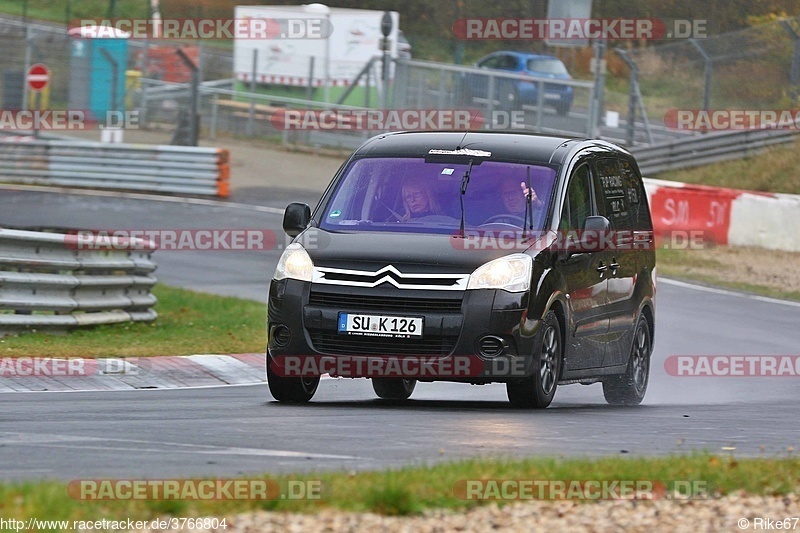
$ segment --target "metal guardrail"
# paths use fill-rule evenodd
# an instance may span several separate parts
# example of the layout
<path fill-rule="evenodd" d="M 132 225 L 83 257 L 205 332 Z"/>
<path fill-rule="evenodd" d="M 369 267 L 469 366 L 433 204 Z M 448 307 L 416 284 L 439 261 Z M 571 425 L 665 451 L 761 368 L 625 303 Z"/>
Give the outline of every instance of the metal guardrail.
<path fill-rule="evenodd" d="M 152 321 L 158 316 L 152 308 L 157 300 L 149 291 L 157 280 L 152 274 L 156 267 L 150 256 L 156 247 L 148 241 L 138 241 L 127 250 L 104 249 L 96 244 L 83 246 L 76 235 L 5 229 L 0 228 L 0 335 L 28 330 L 61 331 L 81 326 L 137 321 Z"/>
<path fill-rule="evenodd" d="M 20 141 L 0 140 L 0 181 L 19 183 L 76 187 L 85 187 L 227 197 L 229 193 L 230 166 L 228 149 L 170 146 L 155 146 L 59 141 Z"/>
<path fill-rule="evenodd" d="M 643 175 L 651 175 L 666 171 L 705 165 L 725 161 L 750 157 L 759 153 L 768 146 L 791 142 L 798 139 L 798 129 L 763 129 L 712 133 L 651 146 L 634 148 L 631 151 L 635 156 Z"/>

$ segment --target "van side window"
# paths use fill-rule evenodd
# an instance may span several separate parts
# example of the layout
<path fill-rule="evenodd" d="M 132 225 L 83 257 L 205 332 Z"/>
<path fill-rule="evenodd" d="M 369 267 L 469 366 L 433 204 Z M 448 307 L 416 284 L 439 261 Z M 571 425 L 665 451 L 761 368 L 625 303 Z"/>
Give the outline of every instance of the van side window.
<path fill-rule="evenodd" d="M 563 209 L 560 225 L 560 230 L 578 230 L 583 229 L 586 218 L 592 215 L 591 173 L 587 164 L 583 164 L 577 169 L 573 173 L 568 186 L 566 202 Z"/>
<path fill-rule="evenodd" d="M 619 162 L 623 185 L 627 194 L 630 206 L 634 230 L 641 230 L 648 231 L 653 230 L 651 220 L 647 199 L 642 180 L 630 162 L 624 159 L 620 159 Z"/>
<path fill-rule="evenodd" d="M 632 230 L 630 214 L 628 191 L 625 186 L 617 158 L 603 158 L 596 161 L 595 166 L 597 172 L 596 189 L 598 197 L 599 214 L 606 217 L 614 230 Z"/>

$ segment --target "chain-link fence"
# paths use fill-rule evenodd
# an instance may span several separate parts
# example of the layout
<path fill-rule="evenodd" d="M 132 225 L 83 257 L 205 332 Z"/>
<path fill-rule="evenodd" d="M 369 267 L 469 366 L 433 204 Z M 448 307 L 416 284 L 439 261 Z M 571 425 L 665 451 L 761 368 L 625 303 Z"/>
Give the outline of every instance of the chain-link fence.
<path fill-rule="evenodd" d="M 784 21 L 778 21 L 703 39 L 689 40 L 631 50 L 630 57 L 639 69 L 641 91 L 646 109 L 654 121 L 661 121 L 669 109 L 788 109 L 797 104 L 798 66 L 800 62 L 800 47 L 796 44 L 800 38 L 800 20 L 792 19 Z"/>
<path fill-rule="evenodd" d="M 154 41 L 114 39 L 116 47 L 86 39 L 72 39 L 63 26 L 0 18 L 0 101 L 3 109 L 85 109 L 97 114 L 102 123 L 104 112 L 137 110 L 141 114 L 139 127 L 175 128 L 183 122 L 192 102 L 192 71 L 175 51 L 179 48 L 198 66 L 200 87 L 197 108 L 203 136 L 230 135 L 259 136 L 321 145 L 352 146 L 373 132 L 287 132 L 275 127 L 274 112 L 281 108 L 325 109 L 331 107 L 413 109 L 421 110 L 462 109 L 477 110 L 484 117 L 479 127 L 499 129 L 511 128 L 560 134 L 598 136 L 629 145 L 655 144 L 698 132 L 676 131 L 664 125 L 664 117 L 671 109 L 788 109 L 797 105 L 800 70 L 800 22 L 796 19 L 775 22 L 703 39 L 678 41 L 660 45 L 606 52 L 607 68 L 604 91 L 595 90 L 590 69 L 591 49 L 558 52 L 574 79 L 553 79 L 494 69 L 404 59 L 393 62 L 390 90 L 384 91 L 380 78 L 380 59 L 365 65 L 360 78 L 344 84 L 356 90 L 342 92 L 342 87 L 332 88 L 328 105 L 321 96 L 322 87 L 288 87 L 277 81 L 243 79 L 235 75 L 233 43 Z M 51 73 L 48 88 L 36 94 L 26 87 L 25 72 L 34 63 L 44 63 Z M 309 68 L 323 69 L 320 57 Z"/>

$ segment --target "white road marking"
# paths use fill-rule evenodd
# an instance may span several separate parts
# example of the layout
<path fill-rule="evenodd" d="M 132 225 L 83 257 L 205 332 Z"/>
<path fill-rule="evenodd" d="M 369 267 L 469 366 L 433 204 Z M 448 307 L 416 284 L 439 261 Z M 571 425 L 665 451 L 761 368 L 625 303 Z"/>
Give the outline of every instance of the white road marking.
<path fill-rule="evenodd" d="M 800 302 L 785 300 L 758 295 L 711 287 L 703 286 L 667 278 L 659 277 L 658 282 L 683 288 L 729 296 L 733 296 L 743 298 L 774 304 L 784 305 L 792 307 L 796 307 L 800 308 Z"/>
<path fill-rule="evenodd" d="M 162 453 L 166 452 L 219 455 L 258 456 L 333 459 L 362 459 L 357 456 L 311 453 L 287 450 L 247 448 L 192 444 L 173 442 L 104 438 L 85 436 L 60 435 L 27 433 L 5 433 L 9 436 L 0 436 L 0 444 L 7 446 L 12 445 L 83 449 L 97 449 L 109 451 L 125 451 Z M 119 442 L 127 444 L 142 444 L 151 447 L 109 446 L 111 442 Z M 103 443 L 96 446 L 77 443 L 93 442 Z"/>
<path fill-rule="evenodd" d="M 173 203 L 241 209 L 279 215 L 284 215 L 284 209 L 248 204 L 207 199 L 164 196 L 152 194 L 112 191 L 90 190 L 78 190 L 64 187 L 20 185 L 12 184 L 0 184 L 0 190 L 14 190 L 36 192 L 43 192 L 101 197 L 143 200 Z"/>

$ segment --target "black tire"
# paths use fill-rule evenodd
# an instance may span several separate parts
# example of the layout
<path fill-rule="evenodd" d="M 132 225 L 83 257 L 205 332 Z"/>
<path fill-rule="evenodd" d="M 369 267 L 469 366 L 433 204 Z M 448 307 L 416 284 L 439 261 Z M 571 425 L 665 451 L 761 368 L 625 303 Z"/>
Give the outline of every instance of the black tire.
<path fill-rule="evenodd" d="M 549 310 L 543 321 L 541 339 L 535 352 L 534 371 L 532 375 L 523 379 L 507 383 L 507 393 L 509 400 L 514 407 L 523 408 L 535 408 L 540 409 L 548 407 L 552 401 L 556 392 L 563 358 L 562 340 L 559 322 L 554 312 Z"/>
<path fill-rule="evenodd" d="M 649 322 L 645 315 L 641 315 L 634 331 L 634 338 L 627 368 L 624 374 L 608 378 L 603 381 L 603 391 L 606 401 L 612 405 L 637 405 L 641 403 L 645 396 L 649 380 L 650 358 L 652 350 L 651 332 Z"/>
<path fill-rule="evenodd" d="M 283 377 L 276 374 L 272 368 L 271 361 L 271 357 L 267 354 L 267 361 L 266 365 L 268 386 L 271 394 L 277 401 L 284 403 L 307 403 L 314 395 L 318 387 L 320 381 L 320 377 Z"/>
<path fill-rule="evenodd" d="M 569 113 L 571 106 L 568 104 L 556 104 L 555 108 L 557 115 L 561 116 L 565 116 Z"/>
<path fill-rule="evenodd" d="M 414 379 L 390 378 L 372 378 L 372 385 L 376 395 L 380 398 L 388 400 L 405 400 L 409 398 L 415 388 L 417 381 Z"/>

